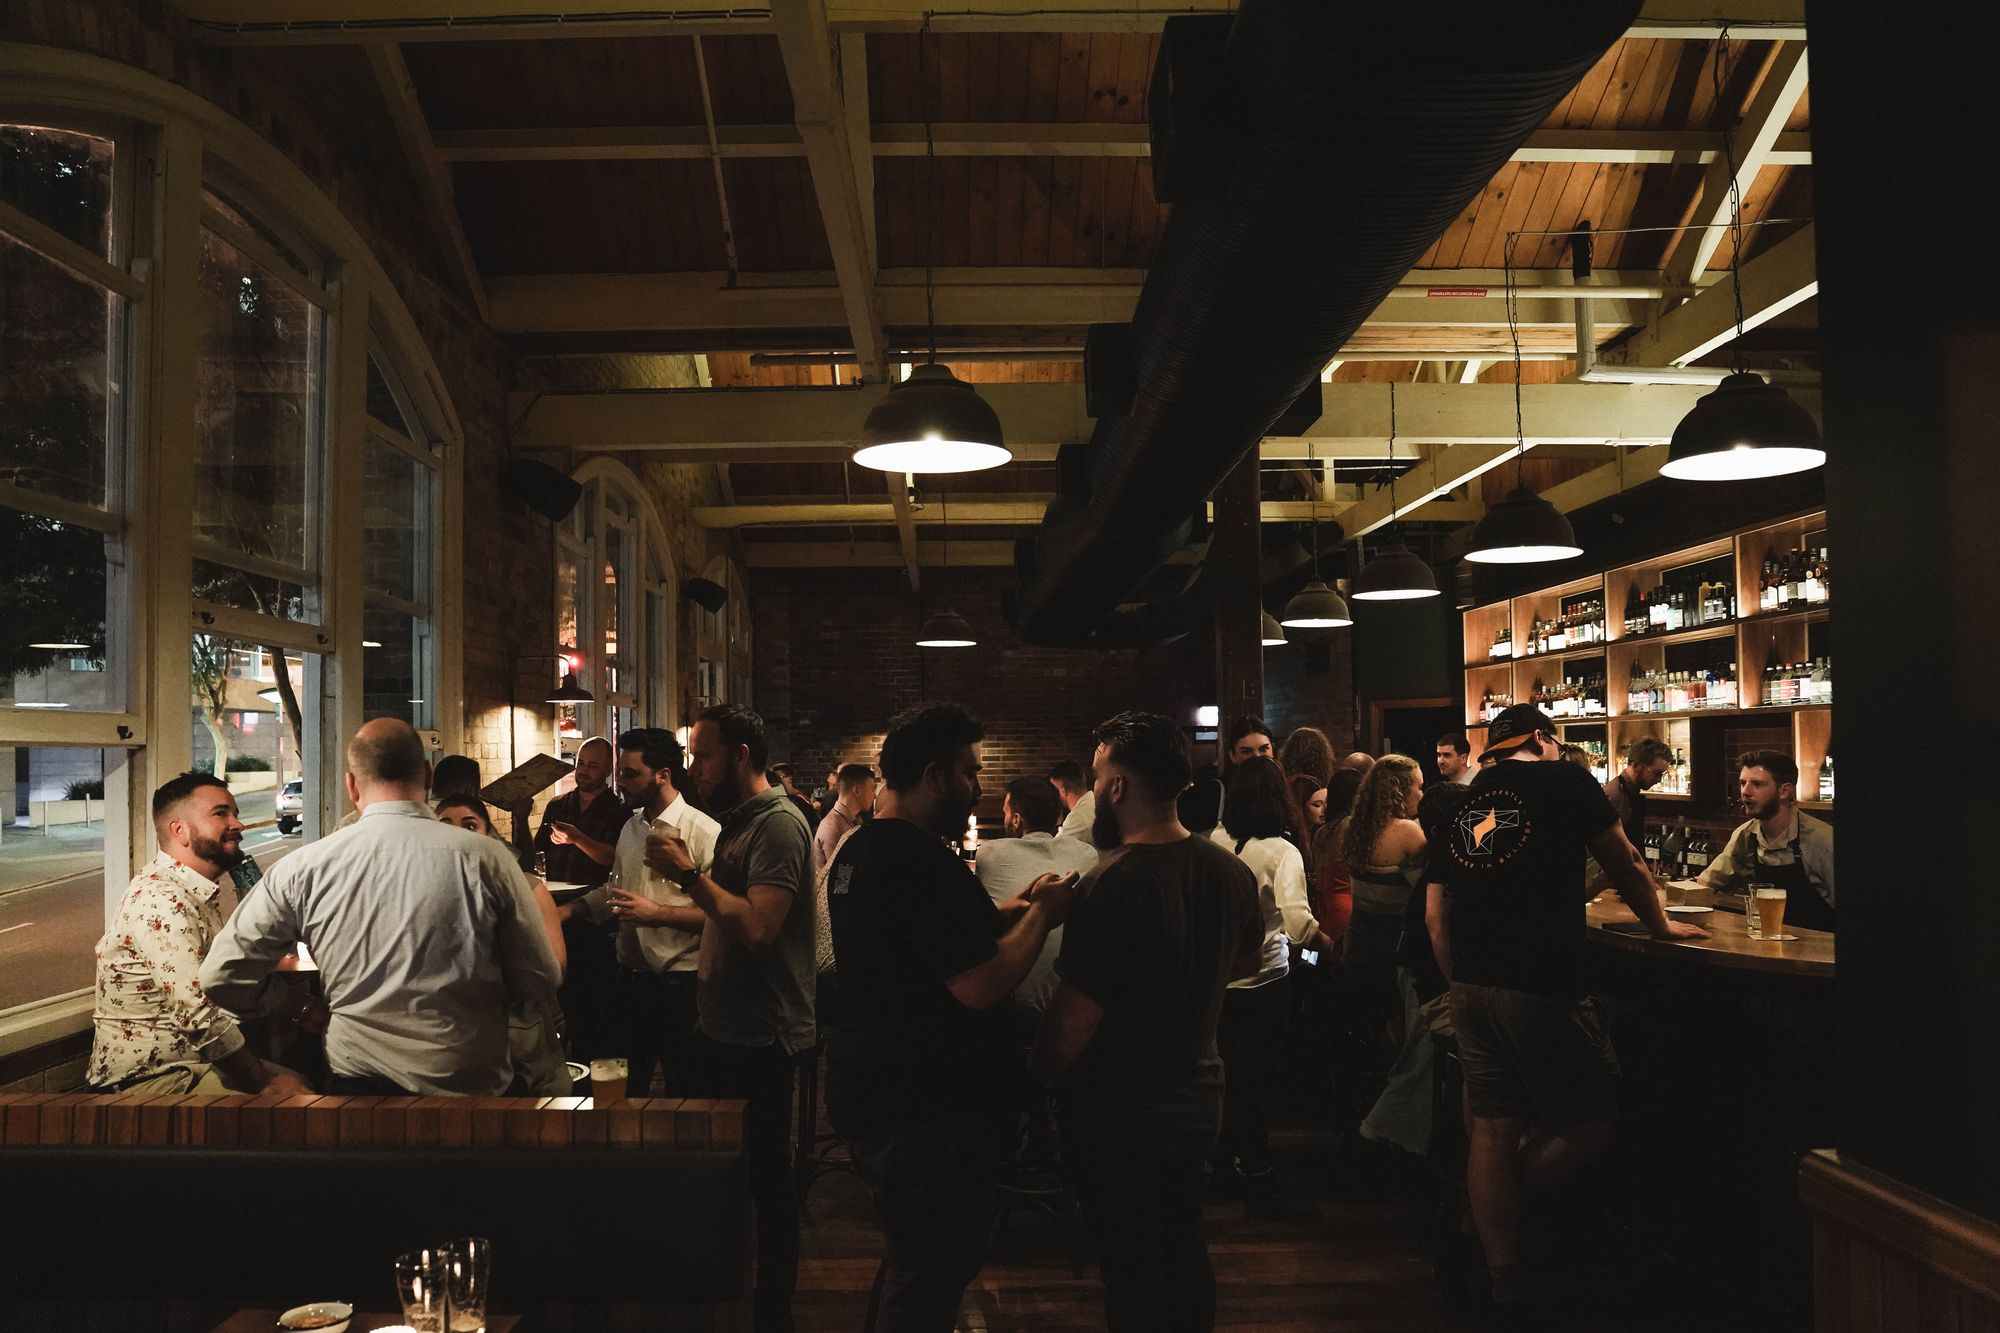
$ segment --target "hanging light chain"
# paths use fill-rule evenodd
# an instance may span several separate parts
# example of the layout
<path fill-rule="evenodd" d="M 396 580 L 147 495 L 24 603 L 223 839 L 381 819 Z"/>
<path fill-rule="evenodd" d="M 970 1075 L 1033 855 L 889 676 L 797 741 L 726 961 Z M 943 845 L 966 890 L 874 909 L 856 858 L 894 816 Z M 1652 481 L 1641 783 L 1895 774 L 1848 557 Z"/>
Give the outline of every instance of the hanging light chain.
<path fill-rule="evenodd" d="M 1729 114 L 1725 119 L 1722 136 L 1722 152 L 1729 185 L 1732 253 L 1729 267 L 1733 294 L 1736 337 L 1731 341 L 1731 362 L 1734 373 L 1743 373 L 1748 369 L 1743 350 L 1744 314 L 1740 267 L 1742 256 L 1742 206 L 1738 174 L 1733 154 L 1734 116 Z M 1719 31 L 1715 43 L 1715 58 L 1712 64 L 1712 85 L 1715 107 L 1721 108 L 1725 80 L 1724 69 L 1729 31 L 1726 23 Z"/>
<path fill-rule="evenodd" d="M 1514 377 L 1514 402 L 1517 432 L 1516 473 L 1516 489 L 1525 489 L 1524 469 L 1525 435 L 1522 400 L 1522 369 L 1523 365 L 1517 317 L 1517 295 L 1513 279 L 1512 260 L 1518 233 L 1509 233 L 1503 253 L 1504 305 L 1512 351 Z"/>
<path fill-rule="evenodd" d="M 933 38 L 933 11 L 926 10 L 919 33 L 919 90 L 923 100 L 923 116 L 926 150 L 926 208 L 928 231 L 925 266 L 925 297 L 929 364 L 937 362 L 937 331 L 934 302 L 934 269 L 939 249 L 937 216 L 938 202 L 934 133 L 935 97 L 928 73 L 928 51 Z"/>

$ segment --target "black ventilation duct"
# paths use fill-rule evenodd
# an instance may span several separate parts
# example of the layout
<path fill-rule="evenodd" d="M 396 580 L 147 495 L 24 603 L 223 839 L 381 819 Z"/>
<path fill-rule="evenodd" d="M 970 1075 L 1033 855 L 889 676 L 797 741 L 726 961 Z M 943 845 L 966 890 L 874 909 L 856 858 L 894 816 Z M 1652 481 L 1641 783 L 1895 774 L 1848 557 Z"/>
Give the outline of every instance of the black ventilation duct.
<path fill-rule="evenodd" d="M 1097 343 L 1106 368 L 1129 356 L 1129 385 L 1106 373 L 1099 405 L 1130 409 L 1098 418 L 1090 443 L 1065 463 L 1062 489 L 1033 538 L 1017 546 L 1017 585 L 1007 607 L 1018 634 L 1032 642 L 1082 644 L 1187 537 L 1187 521 L 1221 480 L 1311 388 L 1345 341 L 1625 29 L 1638 11 L 1638 0 L 1551 0 L 1527 6 L 1347 6 L 1316 0 L 1246 0 L 1238 15 L 1170 18 L 1153 84 L 1154 140 L 1172 161 L 1165 174 L 1176 202 L 1127 337 Z"/>

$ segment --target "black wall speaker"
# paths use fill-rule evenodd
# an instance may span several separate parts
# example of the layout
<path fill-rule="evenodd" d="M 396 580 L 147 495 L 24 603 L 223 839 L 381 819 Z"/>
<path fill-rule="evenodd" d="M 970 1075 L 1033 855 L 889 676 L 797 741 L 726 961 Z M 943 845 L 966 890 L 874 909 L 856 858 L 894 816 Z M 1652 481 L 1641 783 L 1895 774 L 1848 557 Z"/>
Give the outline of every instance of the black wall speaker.
<path fill-rule="evenodd" d="M 579 501 L 582 491 L 581 485 L 556 468 L 532 459 L 514 458 L 506 464 L 500 481 L 503 494 L 556 522 L 566 519 Z"/>
<path fill-rule="evenodd" d="M 718 612 L 728 601 L 728 589 L 713 581 L 699 576 L 687 580 L 682 586 L 682 594 L 710 613 Z"/>

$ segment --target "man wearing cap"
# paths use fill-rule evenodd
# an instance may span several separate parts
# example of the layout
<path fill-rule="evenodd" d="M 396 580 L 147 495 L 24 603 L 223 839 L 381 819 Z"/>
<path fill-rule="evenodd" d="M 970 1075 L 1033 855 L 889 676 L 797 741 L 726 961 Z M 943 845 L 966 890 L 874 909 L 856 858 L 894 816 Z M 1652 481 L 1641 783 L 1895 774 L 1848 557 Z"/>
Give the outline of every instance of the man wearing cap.
<path fill-rule="evenodd" d="M 1468 796 L 1431 838 L 1427 869 L 1430 928 L 1437 957 L 1451 983 L 1451 1014 L 1460 1050 L 1472 1127 L 1467 1177 L 1472 1217 L 1483 1247 L 1501 1327 L 1530 1327 L 1522 1301 L 1519 1235 L 1523 1204 L 1559 1185 L 1610 1145 L 1615 1114 L 1617 1065 L 1597 1006 L 1584 987 L 1586 851 L 1656 939 L 1705 938 L 1698 928 L 1670 921 L 1612 806 L 1590 773 L 1561 759 L 1557 723 L 1531 705 L 1514 705 L 1492 721 L 1480 771 Z"/>

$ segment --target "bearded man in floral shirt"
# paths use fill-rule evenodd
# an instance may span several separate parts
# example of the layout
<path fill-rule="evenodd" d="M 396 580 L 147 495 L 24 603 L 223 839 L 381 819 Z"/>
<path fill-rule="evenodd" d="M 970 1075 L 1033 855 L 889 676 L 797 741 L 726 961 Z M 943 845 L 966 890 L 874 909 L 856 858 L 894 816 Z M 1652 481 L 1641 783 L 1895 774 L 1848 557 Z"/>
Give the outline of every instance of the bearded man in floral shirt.
<path fill-rule="evenodd" d="M 229 789 L 209 774 L 185 773 L 163 785 L 151 798 L 159 853 L 131 882 L 96 951 L 94 1044 L 87 1082 L 100 1091 L 158 1093 L 309 1093 L 313 1090 L 291 1071 L 261 1062 L 247 1046 L 235 1018 L 206 998 L 199 981 L 200 967 L 228 914 L 220 880 L 245 859 L 241 844 L 244 827 Z"/>

